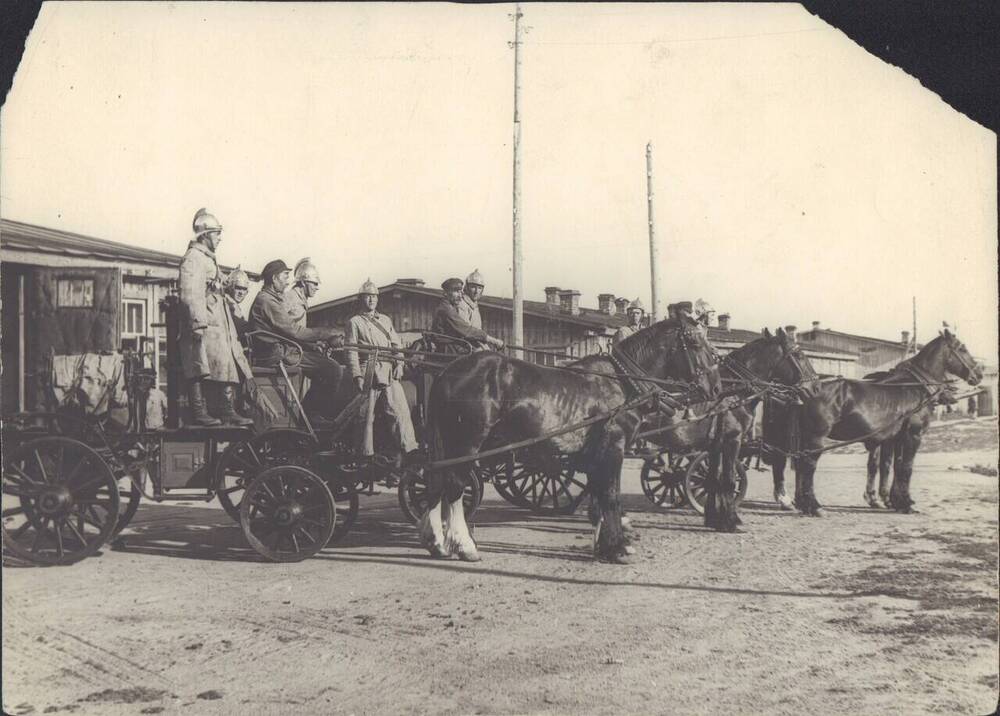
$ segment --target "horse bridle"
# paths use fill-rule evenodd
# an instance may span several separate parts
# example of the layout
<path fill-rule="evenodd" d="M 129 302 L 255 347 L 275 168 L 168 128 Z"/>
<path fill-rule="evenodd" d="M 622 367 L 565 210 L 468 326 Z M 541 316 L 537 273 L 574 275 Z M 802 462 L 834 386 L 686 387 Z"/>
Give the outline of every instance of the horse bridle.
<path fill-rule="evenodd" d="M 950 340 L 946 339 L 948 347 L 952 354 L 969 373 L 970 376 L 975 376 L 978 372 L 978 367 L 974 364 L 971 365 L 965 358 L 959 348 L 967 350 L 962 342 L 954 337 Z M 951 344 L 953 339 L 957 345 Z"/>
<path fill-rule="evenodd" d="M 804 367 L 800 357 L 801 350 L 797 344 L 789 348 L 785 343 L 779 342 L 782 352 L 782 357 L 772 365 L 767 374 L 762 378 L 757 376 L 738 358 L 732 353 L 726 355 L 722 362 L 742 379 L 751 382 L 759 382 L 770 383 L 773 376 L 780 366 L 789 360 L 798 375 L 793 385 L 798 385 L 808 380 L 812 380 L 818 377 L 811 365 L 807 364 L 808 370 Z"/>

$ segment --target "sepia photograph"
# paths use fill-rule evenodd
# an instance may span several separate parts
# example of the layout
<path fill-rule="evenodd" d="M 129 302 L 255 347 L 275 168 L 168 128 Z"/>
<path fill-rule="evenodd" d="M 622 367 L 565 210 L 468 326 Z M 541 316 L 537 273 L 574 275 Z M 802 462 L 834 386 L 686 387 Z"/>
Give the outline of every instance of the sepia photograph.
<path fill-rule="evenodd" d="M 1000 12 L 985 5 L 846 3 L 806 3 L 13 2 L 6 6 L 0 132 L 0 289 L 2 293 L 2 704 L 5 715 L 268 714 L 694 714 L 994 714 L 1000 698 L 998 241 L 995 29 Z"/>

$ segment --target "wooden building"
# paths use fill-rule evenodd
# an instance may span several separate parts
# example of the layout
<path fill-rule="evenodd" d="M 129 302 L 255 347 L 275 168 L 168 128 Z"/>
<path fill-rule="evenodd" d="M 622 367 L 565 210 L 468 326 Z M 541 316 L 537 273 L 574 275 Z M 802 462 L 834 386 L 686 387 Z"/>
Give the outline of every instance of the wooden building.
<path fill-rule="evenodd" d="M 159 305 L 161 299 L 176 288 L 181 256 L 0 218 L 0 286 L 2 290 L 2 409 L 4 414 L 42 406 L 40 371 L 46 370 L 48 354 L 69 355 L 118 351 L 124 348 L 143 349 L 152 353 L 162 386 L 166 380 L 166 337 Z M 179 248 L 185 247 L 183 236 L 178 241 Z"/>
<path fill-rule="evenodd" d="M 613 335 L 617 328 L 626 323 L 625 310 L 629 300 L 620 298 L 617 302 L 608 294 L 602 294 L 602 304 L 600 309 L 583 308 L 579 304 L 580 291 L 546 288 L 546 302 L 524 300 L 524 340 L 527 347 L 566 353 L 570 345 L 586 343 L 596 350 Z M 441 289 L 426 287 L 422 280 L 403 278 L 379 289 L 379 310 L 392 318 L 395 328 L 402 334 L 431 329 L 434 313 L 442 297 Z M 479 303 L 484 331 L 509 343 L 512 342 L 512 299 L 483 295 Z M 357 310 L 356 294 L 310 306 L 308 320 L 310 325 L 344 327 L 349 319 Z"/>
<path fill-rule="evenodd" d="M 613 335 L 627 321 L 625 313 L 630 300 L 600 293 L 598 309 L 581 307 L 579 303 L 580 291 L 547 287 L 545 301 L 524 301 L 525 346 L 565 356 L 567 361 L 596 353 L 609 352 Z M 415 341 L 420 330 L 430 330 L 434 312 L 441 298 L 441 290 L 427 287 L 421 279 L 399 279 L 393 283 L 380 288 L 379 310 L 391 317 L 398 332 Z M 806 345 L 805 352 L 819 373 L 857 377 L 858 354 L 833 347 Z M 510 342 L 512 328 L 512 299 L 484 295 L 480 300 L 480 310 L 486 332 Z M 315 305 L 309 309 L 309 325 L 343 327 L 357 309 L 356 296 L 352 295 Z M 719 326 L 709 328 L 709 341 L 723 355 L 761 336 L 759 332 L 731 328 L 729 314 L 719 315 Z M 550 365 L 563 362 L 550 355 L 527 354 L 529 360 Z"/>
<path fill-rule="evenodd" d="M 819 349 L 825 348 L 854 353 L 858 356 L 859 377 L 871 372 L 890 369 L 913 352 L 914 348 L 909 331 L 901 331 L 900 340 L 896 341 L 870 337 L 822 328 L 819 321 L 813 321 L 811 329 L 799 333 L 799 340 L 805 345 Z"/>

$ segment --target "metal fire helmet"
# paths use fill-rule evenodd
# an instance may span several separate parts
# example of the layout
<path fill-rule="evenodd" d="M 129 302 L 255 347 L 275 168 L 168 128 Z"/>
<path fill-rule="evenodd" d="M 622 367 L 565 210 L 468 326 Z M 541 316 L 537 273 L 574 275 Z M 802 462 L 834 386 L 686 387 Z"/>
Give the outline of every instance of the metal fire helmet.
<path fill-rule="evenodd" d="M 465 281 L 465 285 L 477 285 L 481 287 L 485 287 L 485 281 L 483 276 L 477 268 L 472 273 L 468 275 Z"/>
<path fill-rule="evenodd" d="M 644 306 L 639 298 L 637 298 L 630 303 L 627 310 L 631 311 L 632 310 L 637 310 L 645 312 Z"/>
<path fill-rule="evenodd" d="M 205 234 L 213 232 L 221 232 L 223 227 L 214 215 L 210 213 L 205 208 L 201 208 L 196 213 L 193 220 L 192 225 L 196 238 L 198 238 Z"/>
<path fill-rule="evenodd" d="M 706 300 L 698 298 L 694 305 L 694 312 L 695 318 L 700 319 L 709 320 L 710 316 L 716 312 Z"/>
<path fill-rule="evenodd" d="M 320 278 L 318 270 L 309 257 L 305 257 L 296 264 L 294 270 L 294 277 L 296 282 L 309 282 L 320 285 Z"/>
<path fill-rule="evenodd" d="M 379 292 L 377 286 L 369 279 L 364 282 L 360 288 L 358 294 L 361 295 L 373 295 L 378 296 Z"/>
<path fill-rule="evenodd" d="M 247 273 L 238 265 L 228 276 L 226 282 L 226 287 L 234 289 L 249 289 L 249 278 Z"/>

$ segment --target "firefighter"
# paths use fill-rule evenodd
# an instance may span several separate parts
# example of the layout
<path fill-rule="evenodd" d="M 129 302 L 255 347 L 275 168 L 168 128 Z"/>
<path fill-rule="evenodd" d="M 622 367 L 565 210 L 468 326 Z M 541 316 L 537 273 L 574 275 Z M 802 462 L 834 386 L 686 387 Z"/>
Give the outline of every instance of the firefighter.
<path fill-rule="evenodd" d="M 195 236 L 181 262 L 179 272 L 179 295 L 181 312 L 180 348 L 193 424 L 201 426 L 217 426 L 222 422 L 233 425 L 250 425 L 253 421 L 238 414 L 235 409 L 236 385 L 252 377 L 240 343 L 236 327 L 223 292 L 223 284 L 215 253 L 221 241 L 222 225 L 204 207 L 195 214 L 192 225 Z M 204 384 L 209 382 L 221 384 L 221 410 L 217 417 L 209 414 L 203 390 Z"/>
<path fill-rule="evenodd" d="M 243 343 L 248 324 L 247 319 L 243 312 L 242 303 L 245 299 L 249 290 L 249 278 L 247 273 L 238 266 L 228 275 L 224 286 L 226 301 L 236 327 L 239 339 Z"/>
<path fill-rule="evenodd" d="M 505 343 L 500 339 L 492 337 L 480 328 L 471 324 L 466 318 L 461 307 L 466 297 L 463 291 L 463 281 L 458 278 L 450 278 L 442 283 L 443 296 L 435 312 L 431 331 L 466 341 L 471 344 L 474 350 L 490 348 L 501 350 Z M 444 352 L 462 352 L 457 344 L 446 344 L 441 347 Z"/>
<path fill-rule="evenodd" d="M 399 447 L 405 455 L 404 461 L 408 461 L 418 448 L 409 407 L 401 381 L 404 364 L 399 357 L 380 357 L 374 367 L 372 384 L 368 388 L 368 400 L 361 406 L 364 413 L 364 432 L 362 440 L 362 454 L 369 456 L 374 455 L 374 419 L 376 413 L 380 413 L 388 419 Z M 379 296 L 378 288 L 368 279 L 361 287 L 358 294 L 358 311 L 349 321 L 347 327 L 347 343 L 353 345 L 387 349 L 402 347 L 402 341 L 394 329 L 390 317 L 377 311 Z M 371 354 L 348 349 L 347 354 L 350 372 L 358 393 L 366 391 L 365 379 Z"/>
<path fill-rule="evenodd" d="M 303 349 L 300 365 L 304 374 L 310 378 L 310 388 L 302 400 L 303 408 L 310 417 L 335 418 L 336 397 L 343 374 L 343 366 L 325 355 L 325 347 L 336 348 L 343 345 L 343 337 L 339 330 L 327 327 L 307 327 L 305 312 L 301 312 L 291 291 L 286 292 L 292 272 L 283 260 L 278 259 L 268 263 L 262 270 L 263 287 L 254 300 L 250 313 L 250 329 L 267 331 L 298 343 Z M 275 366 L 284 354 L 280 341 L 264 335 L 254 336 L 254 359 L 256 364 L 263 366 Z"/>
<path fill-rule="evenodd" d="M 637 298 L 627 307 L 627 317 L 628 323 L 624 326 L 620 327 L 612 339 L 612 343 L 616 344 L 641 330 L 643 317 L 645 312 L 644 307 L 639 298 Z"/>
<path fill-rule="evenodd" d="M 468 323 L 478 329 L 482 329 L 482 321 L 479 309 L 479 301 L 484 291 L 485 286 L 484 279 L 479 270 L 475 269 L 465 280 L 461 302 L 458 306 L 459 312 Z"/>

